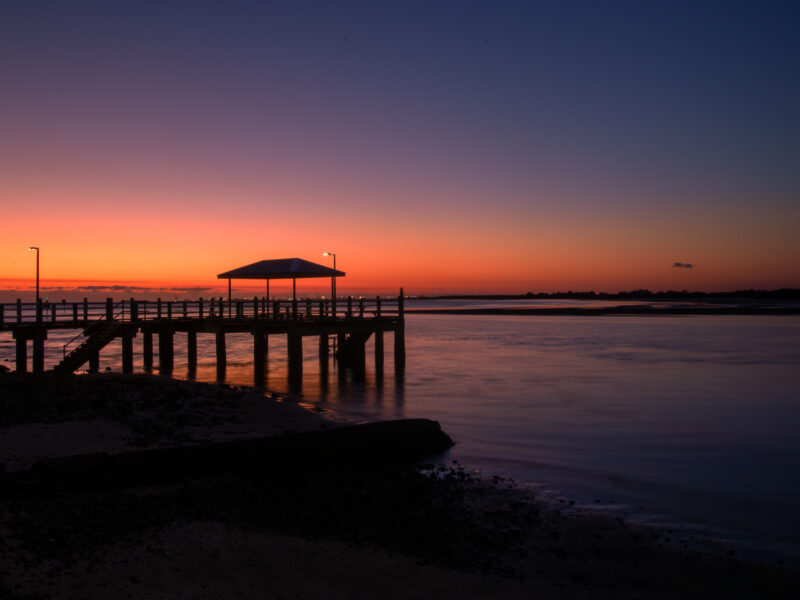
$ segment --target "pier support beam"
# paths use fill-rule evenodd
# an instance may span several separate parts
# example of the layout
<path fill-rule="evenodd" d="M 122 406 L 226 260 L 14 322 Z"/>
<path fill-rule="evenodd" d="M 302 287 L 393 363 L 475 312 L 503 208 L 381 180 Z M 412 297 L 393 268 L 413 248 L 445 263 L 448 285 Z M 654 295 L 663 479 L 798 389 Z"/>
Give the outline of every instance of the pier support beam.
<path fill-rule="evenodd" d="M 263 330 L 257 329 L 252 331 L 254 347 L 254 386 L 258 388 L 263 387 L 265 382 L 267 350 L 266 337 Z"/>
<path fill-rule="evenodd" d="M 319 355 L 320 371 L 327 373 L 329 364 L 328 355 L 329 351 L 328 347 L 329 343 L 328 333 L 322 333 L 319 338 Z"/>
<path fill-rule="evenodd" d="M 351 369 L 356 380 L 363 380 L 366 373 L 366 343 L 370 335 L 369 333 L 351 333 L 337 349 L 340 370 L 348 366 Z"/>
<path fill-rule="evenodd" d="M 398 299 L 398 320 L 394 335 L 394 352 L 395 374 L 400 376 L 404 375 L 406 358 L 405 351 L 404 324 L 404 291 L 401 287 Z"/>
<path fill-rule="evenodd" d="M 125 374 L 129 374 L 133 373 L 133 339 L 135 332 L 130 329 L 126 329 L 123 333 L 121 338 L 122 350 L 122 372 Z"/>
<path fill-rule="evenodd" d="M 17 339 L 15 331 L 16 351 L 16 373 L 23 373 L 27 372 L 27 339 L 23 337 Z"/>
<path fill-rule="evenodd" d="M 173 331 L 171 327 L 162 327 L 159 331 L 159 370 L 160 374 L 170 375 L 173 371 L 174 365 L 174 348 Z"/>
<path fill-rule="evenodd" d="M 216 333 L 216 350 L 217 372 L 217 381 L 224 381 L 226 373 L 227 363 L 225 332 L 219 329 Z"/>
<path fill-rule="evenodd" d="M 405 369 L 406 356 L 405 355 L 404 327 L 400 326 L 394 331 L 394 367 L 396 373 L 403 373 Z"/>
<path fill-rule="evenodd" d="M 153 332 L 149 329 L 143 329 L 143 366 L 146 373 L 151 373 L 153 369 Z"/>
<path fill-rule="evenodd" d="M 288 369 L 289 373 L 289 381 L 291 386 L 296 386 L 302 382 L 302 337 L 299 333 L 289 332 L 287 339 Z"/>
<path fill-rule="evenodd" d="M 376 329 L 374 336 L 374 349 L 375 369 L 377 373 L 383 372 L 384 366 L 384 335 L 382 329 Z"/>
<path fill-rule="evenodd" d="M 34 374 L 42 374 L 44 371 L 44 341 L 47 337 L 47 330 L 44 328 L 37 328 L 34 332 L 32 339 L 33 361 L 32 369 Z"/>
<path fill-rule="evenodd" d="M 27 341 L 32 340 L 32 355 L 33 360 L 32 369 L 33 373 L 40 374 L 44 372 L 44 340 L 47 339 L 47 330 L 45 326 L 30 325 L 21 327 L 14 328 L 12 336 L 16 343 L 16 370 L 19 374 L 27 372 Z"/>
<path fill-rule="evenodd" d="M 191 378 L 196 374 L 197 366 L 197 331 L 193 329 L 187 330 L 187 352 L 188 370 Z"/>

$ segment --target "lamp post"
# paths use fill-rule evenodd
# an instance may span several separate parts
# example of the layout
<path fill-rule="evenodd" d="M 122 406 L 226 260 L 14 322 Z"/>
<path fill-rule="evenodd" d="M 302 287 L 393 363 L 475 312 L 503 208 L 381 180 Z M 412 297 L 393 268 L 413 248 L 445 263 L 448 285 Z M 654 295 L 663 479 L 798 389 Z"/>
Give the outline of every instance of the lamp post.
<path fill-rule="evenodd" d="M 39 261 L 40 251 L 39 247 L 29 247 L 28 249 L 29 251 L 34 250 L 36 251 L 36 302 L 38 306 L 40 294 L 39 277 Z"/>
<path fill-rule="evenodd" d="M 332 278 L 332 315 L 334 319 L 336 316 L 336 277 L 335 272 Z M 333 266 L 334 272 L 336 269 L 336 253 L 328 251 L 323 253 L 323 256 L 333 256 Z"/>

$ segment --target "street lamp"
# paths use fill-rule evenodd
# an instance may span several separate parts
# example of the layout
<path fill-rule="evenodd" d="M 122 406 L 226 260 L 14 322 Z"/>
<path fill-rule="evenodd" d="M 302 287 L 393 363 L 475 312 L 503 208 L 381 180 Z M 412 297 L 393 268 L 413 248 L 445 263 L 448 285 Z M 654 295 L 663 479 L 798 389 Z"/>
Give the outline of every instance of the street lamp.
<path fill-rule="evenodd" d="M 332 315 L 335 319 L 336 313 L 336 277 L 335 272 L 332 277 Z M 323 256 L 333 256 L 333 266 L 334 272 L 336 269 L 336 253 L 328 251 L 323 253 Z"/>
<path fill-rule="evenodd" d="M 40 293 L 39 278 L 39 257 L 40 251 L 39 247 L 29 247 L 28 249 L 29 251 L 34 250 L 36 251 L 36 301 L 38 306 Z"/>

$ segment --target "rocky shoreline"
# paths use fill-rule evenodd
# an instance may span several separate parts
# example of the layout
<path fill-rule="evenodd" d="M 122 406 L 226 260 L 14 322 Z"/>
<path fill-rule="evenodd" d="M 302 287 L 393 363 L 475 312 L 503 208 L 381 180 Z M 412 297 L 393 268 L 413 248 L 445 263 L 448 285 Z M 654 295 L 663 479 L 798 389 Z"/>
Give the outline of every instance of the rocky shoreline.
<path fill-rule="evenodd" d="M 391 437 L 383 430 L 358 444 L 363 460 L 343 459 L 327 446 L 306 440 L 330 438 L 338 424 L 291 404 L 249 390 L 139 376 L 78 376 L 60 383 L 0 374 L 0 462 L 7 463 L 6 483 L 42 469 L 42 451 L 91 446 L 95 453 L 103 440 L 56 441 L 58 431 L 80 432 L 80 423 L 110 423 L 117 437 L 105 438 L 106 446 L 121 455 L 179 448 L 213 447 L 246 448 L 247 439 L 306 439 L 300 445 L 275 450 L 286 469 L 259 462 L 236 463 L 240 468 L 174 472 L 158 481 L 116 481 L 112 486 L 92 472 L 91 485 L 4 485 L 0 509 L 0 598 L 210 598 L 233 597 L 286 598 L 486 598 L 660 598 L 717 596 L 791 598 L 800 590 L 797 573 L 780 567 L 744 563 L 720 550 L 688 551 L 667 542 L 658 532 L 597 515 L 568 515 L 541 503 L 509 481 L 476 478 L 460 465 L 419 465 L 415 458 L 389 460 L 377 452 L 368 460 L 363 447 L 378 447 Z M 14 430 L 36 426 L 41 435 L 36 453 L 29 447 L 14 450 Z"/>

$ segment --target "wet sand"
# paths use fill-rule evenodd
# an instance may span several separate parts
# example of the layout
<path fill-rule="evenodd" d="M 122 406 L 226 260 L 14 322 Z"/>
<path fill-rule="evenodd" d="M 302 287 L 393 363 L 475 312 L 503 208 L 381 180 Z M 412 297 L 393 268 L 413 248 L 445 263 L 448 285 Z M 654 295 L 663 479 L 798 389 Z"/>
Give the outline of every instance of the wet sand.
<path fill-rule="evenodd" d="M 537 501 L 509 481 L 475 479 L 460 465 L 421 469 L 402 464 L 335 464 L 320 460 L 289 471 L 254 469 L 138 486 L 103 485 L 5 490 L 0 505 L 0 597 L 33 598 L 371 598 L 554 598 L 797 597 L 798 573 L 777 567 L 740 562 L 723 547 L 691 550 L 667 541 L 658 530 L 636 528 L 616 519 L 595 515 L 569 515 Z M 249 390 L 144 377 L 108 375 L 73 378 L 59 382 L 0 375 L 0 456 L 9 471 L 23 472 L 38 458 L 55 454 L 160 447 L 323 429 L 337 425 L 299 407 Z"/>

